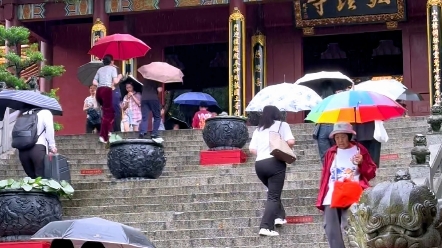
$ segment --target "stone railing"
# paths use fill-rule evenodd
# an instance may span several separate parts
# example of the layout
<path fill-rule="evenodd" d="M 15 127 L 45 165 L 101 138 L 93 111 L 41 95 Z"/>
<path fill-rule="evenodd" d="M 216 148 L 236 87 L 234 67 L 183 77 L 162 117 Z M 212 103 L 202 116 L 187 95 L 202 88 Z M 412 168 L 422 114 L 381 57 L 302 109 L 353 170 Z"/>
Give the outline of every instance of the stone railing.
<path fill-rule="evenodd" d="M 11 144 L 12 143 L 11 136 L 12 129 L 15 123 L 17 117 L 19 113 L 19 111 L 15 111 L 8 108 L 7 107 L 3 121 L 0 121 L 0 154 L 2 154 L 12 149 Z"/>

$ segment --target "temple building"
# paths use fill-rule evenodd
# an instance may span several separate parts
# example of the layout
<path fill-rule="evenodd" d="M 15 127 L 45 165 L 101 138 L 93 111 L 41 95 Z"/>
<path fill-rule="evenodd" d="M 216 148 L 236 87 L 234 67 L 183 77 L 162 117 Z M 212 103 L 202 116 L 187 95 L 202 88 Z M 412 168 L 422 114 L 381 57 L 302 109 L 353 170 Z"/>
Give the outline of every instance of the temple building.
<path fill-rule="evenodd" d="M 7 27 L 21 25 L 30 29 L 46 58 L 46 63 L 65 66 L 66 74 L 40 85 L 43 89 L 58 88 L 64 115 L 57 119 L 66 127 L 59 134 L 75 134 L 84 133 L 85 114 L 82 110 L 83 102 L 88 95 L 88 87 L 81 84 L 76 77 L 78 67 L 94 59 L 86 53 L 98 38 L 115 33 L 128 33 L 142 40 L 152 48 L 145 56 L 131 61 L 131 71 L 136 72 L 136 67 L 155 61 L 165 61 L 182 69 L 185 75 L 183 85 L 169 85 L 165 88 L 169 93 L 189 90 L 210 92 L 215 95 L 223 110 L 238 115 L 243 115 L 247 103 L 263 86 L 285 82 L 294 82 L 306 73 L 327 70 L 339 70 L 357 81 L 373 78 L 394 78 L 400 80 L 404 85 L 423 96 L 425 101 L 407 103 L 409 115 L 427 115 L 432 104 L 440 99 L 440 63 L 439 58 L 440 40 L 441 1 L 405 0 L 178 0 L 81 0 L 69 1 L 35 0 L 2 0 L 0 4 L 0 17 Z M 287 119 L 290 123 L 304 122 L 304 113 L 288 114 Z"/>

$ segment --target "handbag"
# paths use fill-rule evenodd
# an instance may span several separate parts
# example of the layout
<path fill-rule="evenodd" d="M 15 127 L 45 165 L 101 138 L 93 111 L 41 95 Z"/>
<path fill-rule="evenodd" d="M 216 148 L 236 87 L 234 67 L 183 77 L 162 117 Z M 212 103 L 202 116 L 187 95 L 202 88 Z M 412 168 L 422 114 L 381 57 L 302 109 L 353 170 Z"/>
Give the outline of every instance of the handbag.
<path fill-rule="evenodd" d="M 388 142 L 389 138 L 388 134 L 387 133 L 383 124 L 383 121 L 375 121 L 374 136 L 373 136 L 375 140 L 376 140 L 379 142 L 384 143 Z"/>
<path fill-rule="evenodd" d="M 86 110 L 88 117 L 88 122 L 92 124 L 93 125 L 97 125 L 101 123 L 101 116 L 99 111 L 95 109 L 91 108 L 90 108 Z"/>
<path fill-rule="evenodd" d="M 347 178 L 342 181 L 335 181 L 332 195 L 331 206 L 333 208 L 346 208 L 350 207 L 354 203 L 358 202 L 363 192 L 363 190 L 359 182 L 353 181 Z M 334 161 L 335 173 L 337 177 L 337 170 L 336 159 Z M 336 154 L 335 157 L 336 158 Z"/>
<path fill-rule="evenodd" d="M 282 121 L 279 127 L 278 132 L 269 131 L 269 144 L 271 152 L 270 154 L 276 158 L 277 159 L 285 162 L 289 164 L 290 164 L 296 161 L 296 156 L 293 151 L 289 146 L 286 141 L 282 139 L 280 132 Z"/>

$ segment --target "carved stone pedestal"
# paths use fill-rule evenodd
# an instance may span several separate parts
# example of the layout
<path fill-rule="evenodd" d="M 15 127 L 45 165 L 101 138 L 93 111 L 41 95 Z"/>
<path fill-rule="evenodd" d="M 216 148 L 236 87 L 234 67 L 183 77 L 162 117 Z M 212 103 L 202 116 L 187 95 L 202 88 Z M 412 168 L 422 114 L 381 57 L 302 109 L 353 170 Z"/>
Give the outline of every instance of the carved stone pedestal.
<path fill-rule="evenodd" d="M 108 154 L 108 166 L 111 173 L 116 179 L 131 178 L 142 178 L 155 179 L 159 178 L 162 173 L 166 163 L 166 159 L 162 145 L 154 142 L 148 139 L 124 139 L 110 143 L 110 150 Z"/>
<path fill-rule="evenodd" d="M 248 140 L 249 136 L 245 118 L 230 116 L 220 116 L 216 117 L 213 117 L 206 120 L 204 129 L 203 130 L 203 138 L 210 150 L 222 150 L 241 149 L 245 145 Z"/>
<path fill-rule="evenodd" d="M 47 224 L 53 221 L 60 221 L 62 218 L 62 206 L 57 195 L 38 191 L 32 191 L 26 192 L 22 190 L 0 190 L 0 242 L 19 241 L 29 240 L 31 236 L 35 234 L 40 229 Z"/>
<path fill-rule="evenodd" d="M 438 229 L 441 223 L 441 217 L 437 199 L 430 189 L 426 186 L 417 185 L 411 181 L 410 175 L 407 170 L 401 170 L 396 174 L 394 182 L 383 182 L 378 184 L 374 187 L 364 191 L 359 203 L 352 205 L 349 210 L 349 225 L 348 234 L 350 247 L 355 248 L 371 247 L 396 248 L 409 248 L 440 247 L 441 243 L 441 235 Z"/>

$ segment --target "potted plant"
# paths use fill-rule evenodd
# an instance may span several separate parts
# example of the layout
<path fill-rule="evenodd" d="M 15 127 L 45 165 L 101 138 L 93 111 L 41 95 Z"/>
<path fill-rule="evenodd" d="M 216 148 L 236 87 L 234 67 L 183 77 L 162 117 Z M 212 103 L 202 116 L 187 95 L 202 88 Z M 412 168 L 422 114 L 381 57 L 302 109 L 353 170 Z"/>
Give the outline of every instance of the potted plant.
<path fill-rule="evenodd" d="M 127 136 L 124 138 L 118 135 L 112 134 L 109 140 L 109 145 L 108 160 L 107 164 L 111 173 L 116 179 L 131 178 L 141 178 L 156 179 L 160 177 L 166 164 L 166 159 L 163 147 L 164 146 L 149 139 L 141 139 L 130 137 L 131 133 L 122 133 Z"/>
<path fill-rule="evenodd" d="M 8 179 L 0 181 L 0 242 L 5 241 L 27 240 L 41 228 L 50 222 L 54 221 L 58 221 L 62 219 L 62 207 L 59 197 L 64 198 L 71 199 L 75 191 L 70 184 L 65 181 L 58 182 L 51 179 L 45 179 L 39 178 L 33 179 L 26 177 L 20 180 Z"/>
<path fill-rule="evenodd" d="M 244 147 L 249 138 L 248 128 L 246 124 L 247 118 L 240 116 L 223 116 L 219 116 L 213 117 L 206 119 L 204 128 L 202 132 L 204 141 L 209 148 L 209 150 L 229 150 L 240 149 Z"/>

